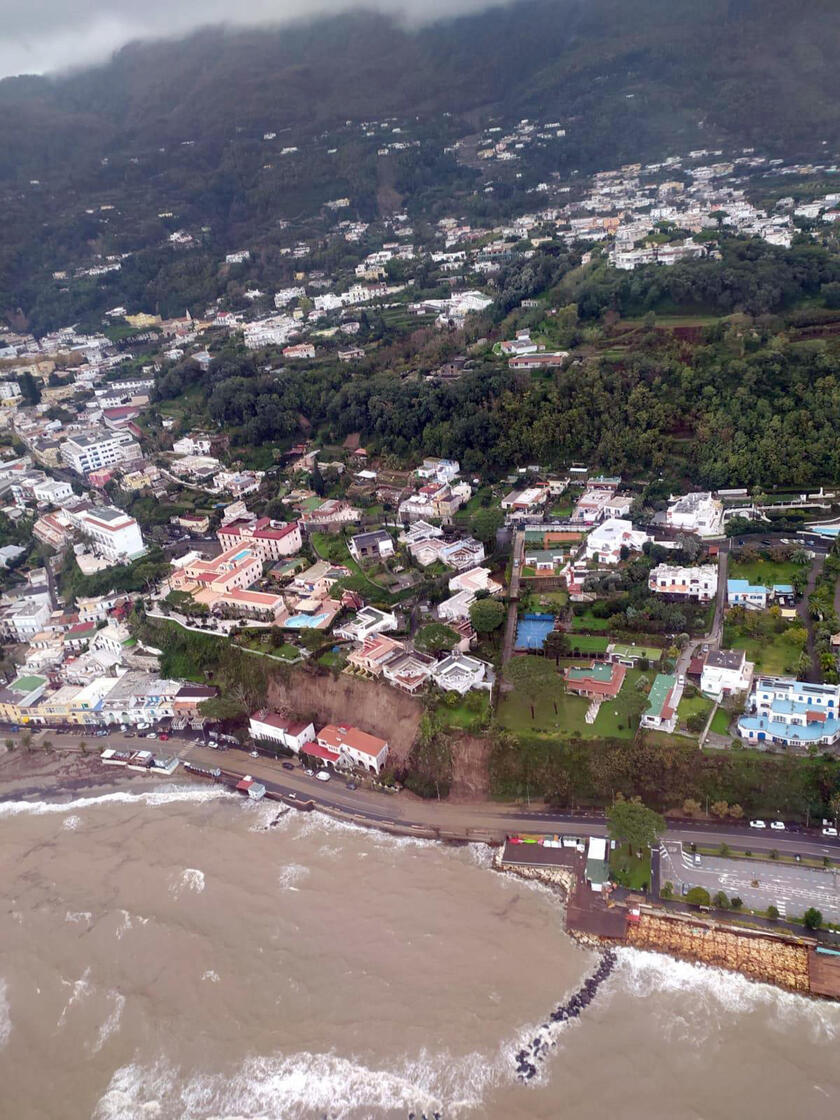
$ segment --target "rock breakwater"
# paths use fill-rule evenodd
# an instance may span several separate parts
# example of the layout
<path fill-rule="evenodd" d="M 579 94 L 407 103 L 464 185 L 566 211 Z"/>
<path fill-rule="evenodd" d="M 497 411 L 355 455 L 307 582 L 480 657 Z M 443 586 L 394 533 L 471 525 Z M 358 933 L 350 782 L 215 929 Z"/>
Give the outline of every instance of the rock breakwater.
<path fill-rule="evenodd" d="M 556 1042 L 556 1025 L 577 1018 L 592 1001 L 601 985 L 611 973 L 616 963 L 616 953 L 610 949 L 603 954 L 597 968 L 583 983 L 576 993 L 554 1010 L 547 1021 L 542 1024 L 529 1044 L 521 1048 L 516 1055 L 516 1066 L 518 1077 L 525 1082 L 530 1080 L 537 1074 L 537 1064 L 543 1060 Z"/>

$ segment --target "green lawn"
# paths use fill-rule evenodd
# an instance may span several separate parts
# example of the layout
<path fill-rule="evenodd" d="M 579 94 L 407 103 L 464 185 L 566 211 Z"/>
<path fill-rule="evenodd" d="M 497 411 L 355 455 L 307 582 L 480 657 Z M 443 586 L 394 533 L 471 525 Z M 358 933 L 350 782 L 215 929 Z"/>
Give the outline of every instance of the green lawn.
<path fill-rule="evenodd" d="M 562 678 L 558 675 L 553 688 L 543 694 L 535 705 L 535 714 L 532 720 L 529 702 L 515 692 L 505 693 L 500 702 L 498 716 L 500 723 L 512 732 L 565 738 L 587 734 L 590 738 L 595 734 L 590 725 L 586 724 L 584 717 L 590 703 L 583 698 L 566 694 Z"/>
<path fill-rule="evenodd" d="M 531 589 L 539 600 L 539 610 L 552 613 L 556 613 L 566 605 L 568 601 L 568 592 L 560 590 L 554 591 L 540 591 L 538 587 Z"/>
<path fill-rule="evenodd" d="M 649 850 L 641 858 L 629 852 L 625 844 L 610 851 L 609 863 L 611 879 L 620 885 L 629 889 L 640 890 L 649 887 L 651 879 L 651 859 Z"/>
<path fill-rule="evenodd" d="M 334 651 L 330 649 L 318 658 L 318 664 L 331 669 L 341 669 L 346 663 L 346 656 L 343 650 Z"/>
<path fill-rule="evenodd" d="M 714 715 L 711 726 L 711 731 L 717 734 L 724 736 L 729 735 L 730 714 L 723 708 L 719 707 Z"/>
<path fill-rule="evenodd" d="M 598 635 L 578 634 L 570 636 L 569 640 L 570 648 L 573 654 L 577 651 L 582 654 L 593 653 L 604 653 L 610 643 L 609 638 Z"/>
<path fill-rule="evenodd" d="M 644 703 L 644 694 L 634 687 L 640 676 L 652 677 L 637 670 L 629 670 L 621 691 L 615 701 L 602 703 L 594 724 L 586 724 L 585 717 L 590 702 L 585 698 L 566 693 L 562 678 L 558 673 L 554 687 L 542 695 L 535 706 L 535 713 L 532 721 L 529 703 L 515 692 L 504 694 L 499 705 L 498 718 L 501 725 L 513 732 L 555 738 L 634 738 Z"/>
<path fill-rule="evenodd" d="M 701 694 L 691 697 L 683 696 L 678 707 L 678 717 L 680 726 L 684 726 L 690 717 L 699 713 L 706 719 L 710 713 L 713 707 L 713 701 L 708 699 Z"/>
<path fill-rule="evenodd" d="M 631 669 L 626 672 L 625 679 L 618 697 L 613 701 L 606 701 L 602 703 L 594 723 L 591 728 L 596 737 L 632 739 L 636 732 L 645 703 L 645 693 L 637 687 L 639 680 L 644 677 L 648 682 L 652 681 L 654 674 Z M 585 725 L 589 731 L 589 725 Z"/>
<path fill-rule="evenodd" d="M 760 557 L 750 561 L 745 561 L 734 557 L 730 559 L 728 576 L 732 579 L 748 579 L 750 583 L 770 587 L 775 584 L 792 584 L 795 576 L 807 574 L 807 566 L 794 563 L 790 561 L 776 562 Z"/>
<path fill-rule="evenodd" d="M 610 619 L 606 618 L 599 618 L 592 615 L 591 611 L 587 611 L 586 613 L 580 616 L 575 615 L 572 622 L 572 629 L 575 631 L 586 631 L 590 630 L 601 631 L 606 631 L 610 629 Z"/>
<path fill-rule="evenodd" d="M 724 641 L 728 648 L 745 651 L 748 660 L 754 663 L 758 671 L 773 675 L 789 675 L 796 672 L 802 648 L 800 644 L 787 639 L 785 631 L 780 634 L 769 633 L 761 636 L 750 636 L 735 628 L 735 632 Z"/>

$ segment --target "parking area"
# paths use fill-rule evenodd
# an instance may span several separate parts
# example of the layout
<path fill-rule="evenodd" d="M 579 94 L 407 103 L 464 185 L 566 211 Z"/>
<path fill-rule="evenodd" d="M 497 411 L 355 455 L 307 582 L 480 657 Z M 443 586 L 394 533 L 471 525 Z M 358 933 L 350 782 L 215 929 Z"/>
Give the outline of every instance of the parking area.
<path fill-rule="evenodd" d="M 681 897 L 684 887 L 704 887 L 711 896 L 722 890 L 729 898 L 739 897 L 746 908 L 760 910 L 774 904 L 782 916 L 800 917 L 809 907 L 817 907 L 827 921 L 840 922 L 840 885 L 837 878 L 837 871 L 778 864 L 770 860 L 742 860 L 701 855 L 699 865 L 695 864 L 694 857 L 679 841 L 667 841 L 662 844 L 660 883 L 673 882 L 676 897 Z"/>

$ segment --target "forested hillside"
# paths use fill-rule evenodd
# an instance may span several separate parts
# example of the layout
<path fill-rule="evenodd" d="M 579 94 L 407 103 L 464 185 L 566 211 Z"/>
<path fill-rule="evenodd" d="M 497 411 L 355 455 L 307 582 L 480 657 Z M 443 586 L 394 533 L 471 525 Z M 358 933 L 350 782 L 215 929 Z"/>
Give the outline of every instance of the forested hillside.
<path fill-rule="evenodd" d="M 301 221 L 335 196 L 349 195 L 356 216 L 374 218 L 387 203 L 430 215 L 441 205 L 493 220 L 525 204 L 523 192 L 549 172 L 585 171 L 710 145 L 759 146 L 764 153 L 811 154 L 840 137 L 840 103 L 835 61 L 840 38 L 840 10 L 832 0 L 703 0 L 526 0 L 410 32 L 384 16 L 356 13 L 280 30 L 203 31 L 183 41 L 132 45 L 101 67 L 66 76 L 0 81 L 0 197 L 4 210 L 4 234 L 0 242 L 0 309 L 30 314 L 50 273 L 95 252 L 135 254 L 123 295 L 177 292 L 181 301 L 206 288 L 206 277 L 193 280 L 160 247 L 169 228 L 160 213 L 173 213 L 181 223 L 206 229 L 215 253 L 249 239 L 274 237 L 278 219 Z M 493 194 L 474 197 L 475 172 L 445 148 L 493 119 L 504 122 L 534 115 L 560 120 L 567 130 L 564 142 L 533 154 L 522 176 L 498 183 Z M 403 153 L 383 172 L 375 137 L 359 129 L 360 121 L 399 118 L 418 147 Z M 268 155 L 262 137 L 269 130 L 296 153 L 279 160 Z M 95 212 L 105 203 L 114 210 L 107 222 Z M 199 273 L 206 260 L 189 265 Z"/>

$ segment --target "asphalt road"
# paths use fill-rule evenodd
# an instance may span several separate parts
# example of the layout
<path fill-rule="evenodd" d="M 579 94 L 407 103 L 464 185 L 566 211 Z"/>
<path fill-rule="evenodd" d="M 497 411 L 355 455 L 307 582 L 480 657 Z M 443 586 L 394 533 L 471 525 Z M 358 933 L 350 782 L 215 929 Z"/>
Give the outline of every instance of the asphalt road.
<path fill-rule="evenodd" d="M 828 921 L 840 922 L 840 890 L 837 879 L 837 871 L 776 863 L 769 861 L 761 863 L 701 855 L 699 865 L 695 864 L 693 855 L 685 850 L 679 841 L 666 840 L 662 846 L 660 874 L 662 883 L 669 880 L 674 884 L 676 896 L 680 897 L 683 884 L 690 888 L 696 886 L 705 887 L 712 896 L 721 889 L 730 897 L 740 897 L 747 908 L 764 910 L 771 904 L 776 906 L 782 916 L 800 917 L 811 905 L 817 907 Z"/>
<path fill-rule="evenodd" d="M 90 749 L 121 748 L 153 748 L 162 755 L 178 757 L 207 769 L 219 768 L 239 777 L 250 774 L 271 789 L 303 804 L 307 802 L 353 815 L 363 822 L 460 834 L 470 840 L 499 840 L 511 832 L 550 833 L 564 831 L 583 836 L 607 834 L 603 812 L 560 812 L 546 808 L 541 802 L 530 806 L 494 802 L 456 803 L 422 800 L 406 792 L 392 793 L 362 787 L 347 791 L 344 778 L 335 777 L 325 783 L 307 775 L 296 759 L 254 758 L 240 748 L 218 751 L 193 738 L 176 735 L 164 742 L 135 737 L 127 738 L 118 732 L 95 739 L 89 731 L 58 736 L 51 729 L 44 733 L 58 747 L 84 740 Z M 747 843 L 756 854 L 777 850 L 840 860 L 840 839 L 826 839 L 817 830 L 791 825 L 786 833 L 757 832 L 734 822 L 674 821 L 667 830 L 665 839 L 689 843 L 743 845 Z M 282 761 L 291 762 L 292 770 L 284 769 Z"/>

